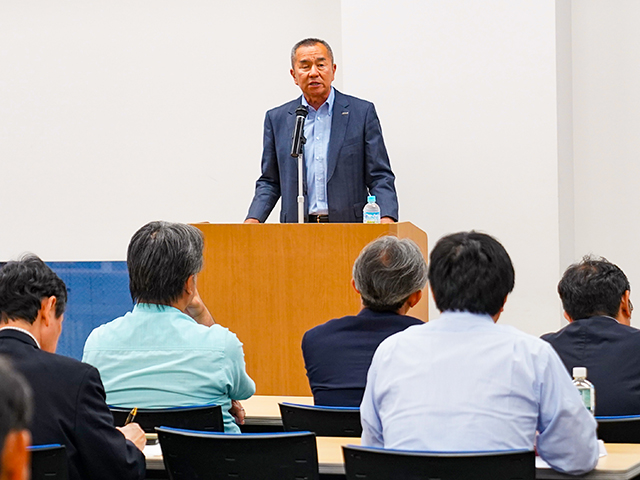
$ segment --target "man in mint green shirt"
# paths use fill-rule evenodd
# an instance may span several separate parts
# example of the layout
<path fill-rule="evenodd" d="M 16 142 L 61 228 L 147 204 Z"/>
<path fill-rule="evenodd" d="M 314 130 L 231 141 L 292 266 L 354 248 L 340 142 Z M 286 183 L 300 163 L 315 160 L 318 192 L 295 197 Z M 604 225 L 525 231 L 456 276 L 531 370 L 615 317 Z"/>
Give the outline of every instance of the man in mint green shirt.
<path fill-rule="evenodd" d="M 197 292 L 196 275 L 202 268 L 203 239 L 200 230 L 188 225 L 163 222 L 150 222 L 134 234 L 129 245 L 127 257 L 131 294 L 135 304 L 133 311 L 93 330 L 84 347 L 83 361 L 95 366 L 100 372 L 106 391 L 108 404 L 123 407 L 156 408 L 210 404 L 218 404 L 222 406 L 226 432 L 240 432 L 236 422 L 243 423 L 244 411 L 238 401 L 248 398 L 255 393 L 255 383 L 246 373 L 242 344 L 232 332 L 216 324 Z"/>

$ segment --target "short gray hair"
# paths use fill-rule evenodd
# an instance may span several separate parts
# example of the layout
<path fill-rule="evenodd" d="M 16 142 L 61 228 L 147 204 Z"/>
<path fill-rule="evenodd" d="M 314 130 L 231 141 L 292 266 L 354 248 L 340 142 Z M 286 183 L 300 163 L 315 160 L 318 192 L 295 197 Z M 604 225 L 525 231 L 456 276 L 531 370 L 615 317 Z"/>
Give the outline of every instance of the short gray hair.
<path fill-rule="evenodd" d="M 317 44 L 322 44 L 328 51 L 330 58 L 332 66 L 334 62 L 334 57 L 333 52 L 329 44 L 325 41 L 321 39 L 317 38 L 305 38 L 294 45 L 291 51 L 291 61 L 292 69 L 295 65 L 296 52 L 299 48 L 305 46 L 313 46 Z"/>
<path fill-rule="evenodd" d="M 168 305 L 179 299 L 183 292 L 185 284 L 190 276 L 199 273 L 203 265 L 203 251 L 204 243 L 202 233 L 195 227 L 185 224 L 157 221 L 149 223 L 142 227 L 133 235 L 128 248 L 127 261 L 130 283 L 130 290 L 132 298 L 136 303 L 147 303 Z"/>
<path fill-rule="evenodd" d="M 410 295 L 424 288 L 427 281 L 427 267 L 423 256 L 417 244 L 408 238 L 400 239 L 394 236 L 384 236 L 368 244 L 361 252 L 353 265 L 353 277 L 356 287 L 360 293 L 365 307 L 375 311 L 398 311 L 404 304 Z"/>

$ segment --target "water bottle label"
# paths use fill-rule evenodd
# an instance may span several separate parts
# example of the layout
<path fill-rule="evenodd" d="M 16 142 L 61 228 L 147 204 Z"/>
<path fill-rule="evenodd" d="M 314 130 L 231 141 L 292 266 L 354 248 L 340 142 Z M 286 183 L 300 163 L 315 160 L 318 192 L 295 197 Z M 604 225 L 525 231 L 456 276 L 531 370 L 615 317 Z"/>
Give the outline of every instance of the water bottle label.
<path fill-rule="evenodd" d="M 378 224 L 380 223 L 380 213 L 378 212 L 364 212 L 363 217 L 363 223 L 367 223 Z"/>
<path fill-rule="evenodd" d="M 584 404 L 586 408 L 590 411 L 592 410 L 591 395 L 591 390 L 589 389 L 579 389 Z"/>

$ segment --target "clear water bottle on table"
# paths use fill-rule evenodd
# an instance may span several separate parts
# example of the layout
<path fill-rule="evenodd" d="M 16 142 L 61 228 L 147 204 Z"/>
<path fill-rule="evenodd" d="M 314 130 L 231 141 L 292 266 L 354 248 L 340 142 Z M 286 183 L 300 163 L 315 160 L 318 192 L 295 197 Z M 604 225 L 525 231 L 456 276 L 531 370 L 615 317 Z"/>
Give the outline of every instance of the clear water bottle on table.
<path fill-rule="evenodd" d="M 579 391 L 585 406 L 594 416 L 595 414 L 595 388 L 593 384 L 586 379 L 587 375 L 587 371 L 586 367 L 573 367 L 573 383 Z"/>

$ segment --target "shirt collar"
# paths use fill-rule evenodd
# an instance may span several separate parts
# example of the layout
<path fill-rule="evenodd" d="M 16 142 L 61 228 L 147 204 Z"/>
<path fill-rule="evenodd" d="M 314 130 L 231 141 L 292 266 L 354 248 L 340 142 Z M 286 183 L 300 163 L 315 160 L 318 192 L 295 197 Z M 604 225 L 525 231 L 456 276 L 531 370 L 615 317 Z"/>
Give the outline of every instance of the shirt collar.
<path fill-rule="evenodd" d="M 491 323 L 495 323 L 492 317 L 488 314 L 483 314 L 473 313 L 466 311 L 454 311 L 448 310 L 441 313 L 439 318 L 443 319 L 469 321 L 469 320 L 476 321 L 487 321 Z"/>
<path fill-rule="evenodd" d="M 19 327 L 13 326 L 3 326 L 5 327 L 0 327 L 0 331 L 3 330 L 13 330 L 18 331 L 27 335 L 31 337 L 34 341 L 39 349 L 41 349 L 41 345 L 40 344 L 33 334 L 27 330 Z"/>
<path fill-rule="evenodd" d="M 325 105 L 327 105 L 328 111 L 328 115 L 330 116 L 332 115 L 333 107 L 335 99 L 335 91 L 333 87 L 331 87 L 330 95 L 324 103 L 320 106 L 318 110 L 316 110 L 311 106 L 307 102 L 303 94 L 301 104 L 308 107 L 310 111 L 310 113 L 319 111 Z"/>
<path fill-rule="evenodd" d="M 180 310 L 174 307 L 167 305 L 158 304 L 144 303 L 136 303 L 134 306 L 134 310 L 141 310 L 149 312 L 165 312 L 174 310 L 180 313 Z"/>
<path fill-rule="evenodd" d="M 577 322 L 594 320 L 600 319 L 602 320 L 613 321 L 617 323 L 621 324 L 616 318 L 606 315 L 595 315 L 591 317 L 588 317 L 574 321 L 574 323 Z"/>

